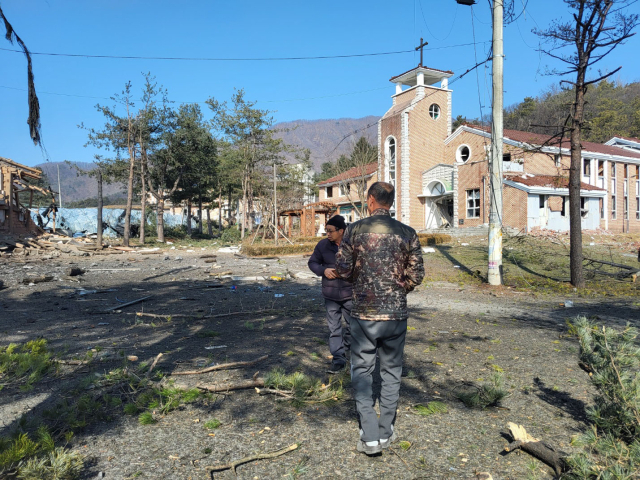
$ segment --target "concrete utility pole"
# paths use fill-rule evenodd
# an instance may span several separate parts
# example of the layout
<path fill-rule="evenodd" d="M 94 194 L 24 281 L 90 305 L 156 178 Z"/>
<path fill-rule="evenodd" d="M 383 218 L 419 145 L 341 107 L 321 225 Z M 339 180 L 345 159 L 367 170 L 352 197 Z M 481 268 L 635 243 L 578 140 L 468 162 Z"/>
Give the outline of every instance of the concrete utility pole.
<path fill-rule="evenodd" d="M 61 188 L 60 180 L 59 165 L 57 165 L 57 172 L 59 188 L 59 208 L 62 208 Z"/>
<path fill-rule="evenodd" d="M 277 192 L 276 165 L 274 162 L 273 168 L 273 172 L 274 204 L 274 219 L 275 235 L 274 240 L 275 238 L 275 245 L 278 246 L 278 222 L 277 199 Z"/>
<path fill-rule="evenodd" d="M 503 49 L 503 0 L 493 0 L 493 63 L 492 68 L 493 86 L 491 145 L 491 156 L 489 168 L 490 176 L 490 205 L 488 245 L 488 281 L 490 285 L 502 285 L 502 243 L 503 193 L 502 163 L 503 157 L 503 64 L 504 60 Z"/>

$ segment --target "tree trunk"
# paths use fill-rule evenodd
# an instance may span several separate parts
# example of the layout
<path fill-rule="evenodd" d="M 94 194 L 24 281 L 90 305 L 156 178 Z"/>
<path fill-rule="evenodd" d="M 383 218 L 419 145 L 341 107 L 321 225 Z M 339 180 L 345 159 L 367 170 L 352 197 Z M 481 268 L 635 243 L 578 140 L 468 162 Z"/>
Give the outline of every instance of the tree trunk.
<path fill-rule="evenodd" d="M 245 231 L 246 218 L 247 208 L 247 193 L 246 176 L 245 174 L 245 179 L 243 187 L 243 194 L 242 211 L 241 234 L 241 239 L 244 239 Z"/>
<path fill-rule="evenodd" d="M 218 221 L 219 224 L 218 229 L 219 234 L 223 233 L 222 232 L 222 188 L 221 186 L 219 187 L 218 204 L 219 208 Z"/>
<path fill-rule="evenodd" d="M 583 272 L 582 238 L 581 221 L 581 200 L 580 196 L 581 176 L 581 129 L 584 112 L 584 72 L 578 74 L 578 80 L 575 90 L 575 100 L 570 141 L 571 161 L 569 177 L 569 192 L 570 234 L 570 269 L 572 285 L 577 288 L 584 288 L 585 284 Z"/>
<path fill-rule="evenodd" d="M 100 169 L 98 169 L 97 176 L 98 203 L 97 210 L 97 237 L 96 244 L 98 248 L 102 249 L 102 236 L 103 230 L 102 226 L 103 220 L 103 185 L 102 174 Z"/>
<path fill-rule="evenodd" d="M 134 154 L 130 154 L 130 158 L 129 173 L 127 191 L 127 202 L 125 212 L 125 223 L 124 227 L 123 244 L 125 246 L 129 246 L 130 235 L 131 219 L 131 214 L 133 199 L 133 186 L 135 170 L 135 158 Z"/>
<path fill-rule="evenodd" d="M 192 234 L 191 216 L 191 212 L 192 206 L 190 198 L 187 202 L 187 233 L 190 237 Z"/>
<path fill-rule="evenodd" d="M 208 226 L 208 234 L 211 238 L 213 236 L 212 223 L 211 224 L 210 211 L 210 206 L 208 207 L 206 211 Z"/>
<path fill-rule="evenodd" d="M 228 217 L 227 219 L 229 228 L 232 224 L 232 190 L 233 189 L 229 188 L 228 193 L 228 204 L 229 208 L 228 211 Z"/>
<path fill-rule="evenodd" d="M 145 236 L 146 214 L 146 198 L 147 194 L 146 189 L 145 174 L 145 170 L 144 161 L 141 161 L 141 187 L 142 185 L 141 194 L 141 208 L 140 225 L 139 240 L 140 244 L 145 244 Z"/>
<path fill-rule="evenodd" d="M 203 205 L 202 199 L 202 195 L 200 192 L 198 200 L 198 216 L 199 220 L 198 229 L 199 234 L 203 234 L 203 227 L 202 223 L 203 217 L 202 213 Z"/>
<path fill-rule="evenodd" d="M 158 199 L 157 206 L 157 241 L 163 243 L 165 242 L 164 233 L 164 221 L 163 217 L 164 209 L 164 197 L 161 195 L 159 195 L 160 198 Z"/>

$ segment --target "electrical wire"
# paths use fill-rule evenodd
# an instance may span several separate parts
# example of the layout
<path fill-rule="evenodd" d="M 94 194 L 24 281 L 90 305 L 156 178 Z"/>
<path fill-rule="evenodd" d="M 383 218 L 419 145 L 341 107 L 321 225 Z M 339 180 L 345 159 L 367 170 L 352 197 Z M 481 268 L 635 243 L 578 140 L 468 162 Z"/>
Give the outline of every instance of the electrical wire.
<path fill-rule="evenodd" d="M 439 41 L 443 41 L 447 39 L 450 35 L 455 25 L 455 23 L 457 16 L 458 8 L 458 4 L 456 4 L 456 7 L 453 21 L 449 30 L 449 31 L 445 37 L 441 39 L 434 35 L 431 31 L 427 22 L 425 18 L 421 0 L 417 0 L 420 6 L 423 21 L 428 31 L 432 37 Z"/>
<path fill-rule="evenodd" d="M 256 57 L 252 58 L 212 57 L 173 57 L 151 56 L 115 55 L 78 54 L 72 53 L 40 52 L 29 52 L 32 55 L 79 58 L 106 59 L 145 60 L 180 61 L 240 62 L 247 61 L 286 61 L 319 60 L 353 58 L 395 55 L 409 53 L 414 53 L 413 49 L 409 50 L 404 50 L 385 52 L 368 53 L 337 55 L 309 56 L 299 57 Z M 471 43 L 460 44 L 427 48 L 424 50 L 439 50 L 443 49 L 470 46 Z M 0 48 L 0 51 L 4 51 L 24 54 L 21 50 L 6 48 Z"/>

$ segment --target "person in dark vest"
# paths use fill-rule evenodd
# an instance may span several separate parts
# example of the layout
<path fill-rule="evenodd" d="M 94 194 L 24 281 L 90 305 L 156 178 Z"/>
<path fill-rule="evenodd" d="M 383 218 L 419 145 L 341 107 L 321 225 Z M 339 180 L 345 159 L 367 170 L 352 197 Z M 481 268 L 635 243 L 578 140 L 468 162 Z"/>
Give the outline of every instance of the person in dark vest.
<path fill-rule="evenodd" d="M 327 372 L 331 374 L 337 373 L 344 369 L 348 358 L 346 353 L 350 348 L 350 327 L 352 303 L 352 287 L 351 283 L 343 279 L 335 271 L 335 259 L 346 228 L 345 220 L 342 216 L 337 215 L 330 218 L 326 225 L 326 232 L 327 238 L 320 241 L 316 246 L 313 253 L 308 262 L 309 269 L 322 278 L 322 291 L 325 301 L 329 331 L 329 348 L 333 358 L 331 366 Z M 343 317 L 345 326 L 342 322 Z"/>
<path fill-rule="evenodd" d="M 398 438 L 394 426 L 399 395 L 408 314 L 407 307 L 407 294 L 422 282 L 425 275 L 420 241 L 414 229 L 392 218 L 389 211 L 394 199 L 394 186 L 388 183 L 376 182 L 370 186 L 367 196 L 367 206 L 370 216 L 352 224 L 345 231 L 336 258 L 336 271 L 343 278 L 353 282 L 353 307 L 351 311 L 351 380 L 360 428 L 360 438 L 357 444 L 357 450 L 368 455 L 378 454 Z M 380 363 L 381 388 L 379 400 L 380 416 L 376 414 L 372 389 L 372 378 L 377 355 Z"/>

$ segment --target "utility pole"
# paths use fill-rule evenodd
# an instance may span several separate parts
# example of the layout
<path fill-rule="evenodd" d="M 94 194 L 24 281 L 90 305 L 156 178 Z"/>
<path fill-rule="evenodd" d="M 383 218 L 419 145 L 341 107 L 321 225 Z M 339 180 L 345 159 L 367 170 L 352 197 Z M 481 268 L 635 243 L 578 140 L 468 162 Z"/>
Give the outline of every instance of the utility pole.
<path fill-rule="evenodd" d="M 59 168 L 59 164 L 58 163 L 57 168 L 58 181 L 59 189 L 59 208 L 62 208 L 61 189 Z"/>
<path fill-rule="evenodd" d="M 277 199 L 277 190 L 276 167 L 276 163 L 274 163 L 273 168 L 273 188 L 274 194 L 273 192 L 274 198 L 273 196 L 274 202 L 274 217 L 275 235 L 274 240 L 275 238 L 275 245 L 278 246 L 278 222 Z"/>
<path fill-rule="evenodd" d="M 503 64 L 504 60 L 503 49 L 503 0 L 493 0 L 493 59 L 492 70 L 493 82 L 491 144 L 491 155 L 489 168 L 490 176 L 490 204 L 488 246 L 488 281 L 490 285 L 502 285 L 502 231 L 503 205 L 503 180 L 502 176 L 503 144 Z"/>

